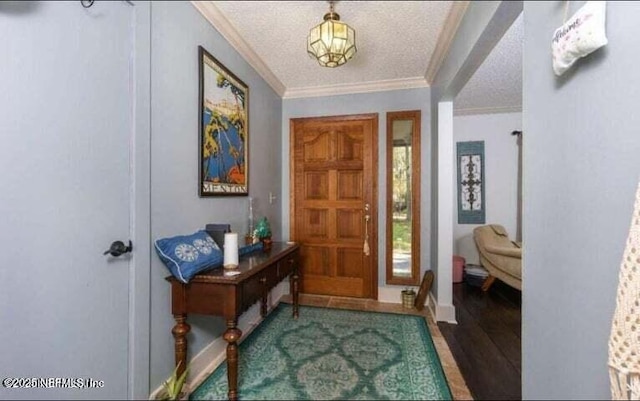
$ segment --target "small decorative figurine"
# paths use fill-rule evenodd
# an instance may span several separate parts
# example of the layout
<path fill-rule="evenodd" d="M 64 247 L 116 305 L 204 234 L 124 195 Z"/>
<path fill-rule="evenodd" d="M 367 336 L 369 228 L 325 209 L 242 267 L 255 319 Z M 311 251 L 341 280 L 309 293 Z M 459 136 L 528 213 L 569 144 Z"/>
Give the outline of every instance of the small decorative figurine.
<path fill-rule="evenodd" d="M 263 244 L 263 250 L 269 250 L 271 246 L 271 238 L 272 232 L 271 234 L 270 224 L 265 216 L 256 224 L 254 232 L 254 237 L 257 237 Z"/>

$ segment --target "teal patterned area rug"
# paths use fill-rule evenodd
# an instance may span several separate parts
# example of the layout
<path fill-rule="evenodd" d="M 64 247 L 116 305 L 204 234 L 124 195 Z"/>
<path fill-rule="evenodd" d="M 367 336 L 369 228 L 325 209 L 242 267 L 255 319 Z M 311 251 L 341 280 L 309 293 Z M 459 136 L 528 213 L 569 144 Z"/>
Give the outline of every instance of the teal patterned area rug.
<path fill-rule="evenodd" d="M 298 320 L 292 320 L 292 305 L 281 304 L 239 345 L 239 398 L 243 400 L 431 400 L 452 399 L 452 397 L 425 321 L 423 317 L 386 313 L 354 311 L 301 306 Z M 190 396 L 190 400 L 227 400 L 227 366 L 225 361 Z"/>

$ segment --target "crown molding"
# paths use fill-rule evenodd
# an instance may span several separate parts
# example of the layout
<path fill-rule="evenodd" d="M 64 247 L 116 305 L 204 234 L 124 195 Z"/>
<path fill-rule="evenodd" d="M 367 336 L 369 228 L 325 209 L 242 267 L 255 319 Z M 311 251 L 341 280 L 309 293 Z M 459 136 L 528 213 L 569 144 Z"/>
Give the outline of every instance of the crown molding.
<path fill-rule="evenodd" d="M 285 99 L 312 97 L 332 96 L 339 95 L 363 93 L 397 90 L 420 88 L 429 87 L 427 81 L 422 77 L 394 79 L 347 84 L 328 85 L 324 86 L 291 88 L 286 90 L 283 97 Z"/>
<path fill-rule="evenodd" d="M 488 114 L 513 113 L 518 112 L 522 112 L 522 105 L 514 106 L 501 106 L 495 107 L 473 108 L 459 109 L 455 109 L 455 101 L 454 103 L 454 115 L 457 116 L 471 115 Z"/>
<path fill-rule="evenodd" d="M 191 1 L 191 3 L 205 18 L 256 71 L 281 98 L 284 94 L 286 89 L 284 85 L 276 76 L 266 64 L 240 35 L 234 26 L 230 23 L 219 9 L 210 1 Z"/>
<path fill-rule="evenodd" d="M 433 80 L 446 56 L 453 39 L 470 1 L 454 1 L 438 38 L 437 44 L 424 77 L 375 81 L 352 84 L 343 84 L 324 86 L 291 88 L 287 89 L 261 58 L 241 36 L 220 10 L 210 1 L 191 1 L 191 3 L 206 19 L 268 84 L 278 95 L 284 99 L 364 93 L 428 87 Z"/>
<path fill-rule="evenodd" d="M 437 41 L 436 46 L 429 63 L 425 76 L 427 82 L 430 86 L 448 53 L 449 49 L 464 15 L 470 2 L 471 1 L 454 1 L 446 19 Z"/>

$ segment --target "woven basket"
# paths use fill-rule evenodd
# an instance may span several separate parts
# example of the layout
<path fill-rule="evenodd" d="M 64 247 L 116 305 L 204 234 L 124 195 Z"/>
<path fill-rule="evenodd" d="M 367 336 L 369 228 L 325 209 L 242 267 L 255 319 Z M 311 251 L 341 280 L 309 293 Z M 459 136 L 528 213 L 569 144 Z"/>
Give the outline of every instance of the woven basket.
<path fill-rule="evenodd" d="M 415 306 L 415 302 L 416 294 L 414 290 L 412 289 L 405 289 L 407 290 L 403 290 L 401 294 L 402 298 L 402 304 L 404 308 L 408 308 L 413 309 Z"/>

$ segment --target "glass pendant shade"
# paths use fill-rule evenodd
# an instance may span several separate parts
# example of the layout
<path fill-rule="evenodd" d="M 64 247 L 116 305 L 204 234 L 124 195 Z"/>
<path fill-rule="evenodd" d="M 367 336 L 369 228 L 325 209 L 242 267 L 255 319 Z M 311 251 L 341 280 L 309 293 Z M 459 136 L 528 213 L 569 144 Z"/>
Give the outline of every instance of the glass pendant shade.
<path fill-rule="evenodd" d="M 353 28 L 339 20 L 340 16 L 332 11 L 324 15 L 324 21 L 320 24 L 312 28 L 309 34 L 307 50 L 310 57 L 315 58 L 320 65 L 333 68 L 342 65 L 352 58 L 357 51 L 355 41 L 355 32 Z"/>

